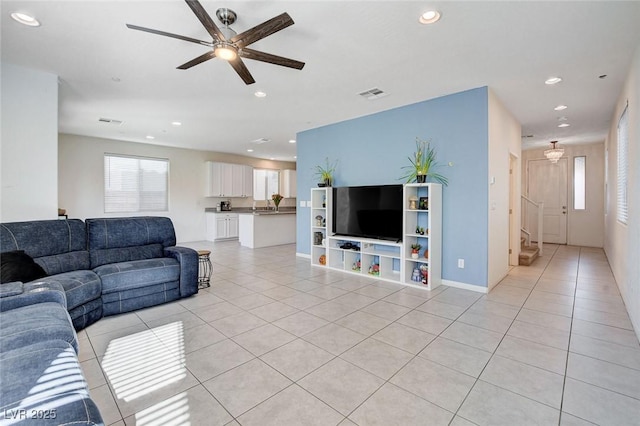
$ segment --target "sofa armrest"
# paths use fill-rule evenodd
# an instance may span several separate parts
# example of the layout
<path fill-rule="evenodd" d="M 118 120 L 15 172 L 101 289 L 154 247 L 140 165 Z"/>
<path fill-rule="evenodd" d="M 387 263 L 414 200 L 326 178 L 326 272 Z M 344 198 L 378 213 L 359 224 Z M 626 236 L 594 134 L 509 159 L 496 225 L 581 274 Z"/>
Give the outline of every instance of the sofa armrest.
<path fill-rule="evenodd" d="M 6 311 L 29 305 L 46 302 L 55 302 L 60 304 L 63 308 L 67 308 L 66 298 L 64 290 L 60 284 L 55 282 L 35 281 L 29 283 L 15 282 L 0 285 L 0 312 Z"/>
<path fill-rule="evenodd" d="M 165 255 L 175 259 L 180 263 L 180 281 L 179 285 L 181 297 L 186 297 L 198 293 L 198 269 L 199 265 L 197 252 L 191 248 L 172 246 L 164 249 Z"/>

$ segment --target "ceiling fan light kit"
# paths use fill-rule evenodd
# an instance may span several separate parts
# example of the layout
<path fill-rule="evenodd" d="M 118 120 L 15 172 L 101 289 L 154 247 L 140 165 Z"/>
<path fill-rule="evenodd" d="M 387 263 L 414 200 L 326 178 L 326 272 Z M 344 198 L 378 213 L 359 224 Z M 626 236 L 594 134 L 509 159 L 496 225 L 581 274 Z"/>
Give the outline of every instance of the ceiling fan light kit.
<path fill-rule="evenodd" d="M 253 77 L 245 65 L 242 59 L 250 59 L 269 63 L 290 68 L 301 70 L 305 64 L 299 61 L 251 49 L 248 46 L 295 23 L 286 12 L 239 34 L 229 27 L 237 18 L 237 14 L 231 9 L 221 8 L 216 11 L 216 17 L 224 26 L 220 28 L 214 22 L 198 0 L 185 0 L 188 5 L 212 38 L 212 41 L 204 41 L 180 35 L 138 26 L 126 23 L 127 28 L 178 39 L 206 46 L 212 49 L 176 68 L 185 70 L 216 57 L 228 62 L 247 85 L 255 83 Z"/>

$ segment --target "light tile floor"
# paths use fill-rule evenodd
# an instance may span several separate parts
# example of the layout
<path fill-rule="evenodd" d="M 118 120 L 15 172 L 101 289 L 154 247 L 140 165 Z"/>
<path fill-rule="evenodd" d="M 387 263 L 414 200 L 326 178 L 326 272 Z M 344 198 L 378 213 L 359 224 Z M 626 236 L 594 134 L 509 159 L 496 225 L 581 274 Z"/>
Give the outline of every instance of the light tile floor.
<path fill-rule="evenodd" d="M 423 425 L 640 425 L 640 347 L 602 249 L 545 245 L 545 255 L 529 267 L 516 267 L 488 295 L 444 286 L 429 292 L 310 266 L 308 260 L 296 257 L 294 245 L 255 250 L 241 248 L 237 242 L 188 244 L 195 249 L 211 249 L 214 272 L 212 286 L 193 297 L 136 312 L 105 318 L 79 333 L 82 366 L 92 394 L 108 424 L 127 425 Z"/>

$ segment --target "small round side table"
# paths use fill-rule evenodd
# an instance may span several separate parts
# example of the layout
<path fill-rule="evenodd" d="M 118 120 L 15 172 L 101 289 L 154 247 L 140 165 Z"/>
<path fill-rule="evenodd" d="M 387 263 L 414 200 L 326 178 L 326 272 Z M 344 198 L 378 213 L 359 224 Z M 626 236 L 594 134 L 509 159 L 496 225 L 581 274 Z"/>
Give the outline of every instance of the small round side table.
<path fill-rule="evenodd" d="M 210 256 L 211 251 L 207 250 L 198 250 L 199 263 L 198 288 L 206 288 L 210 287 L 210 280 L 212 273 L 213 267 L 209 256 Z"/>

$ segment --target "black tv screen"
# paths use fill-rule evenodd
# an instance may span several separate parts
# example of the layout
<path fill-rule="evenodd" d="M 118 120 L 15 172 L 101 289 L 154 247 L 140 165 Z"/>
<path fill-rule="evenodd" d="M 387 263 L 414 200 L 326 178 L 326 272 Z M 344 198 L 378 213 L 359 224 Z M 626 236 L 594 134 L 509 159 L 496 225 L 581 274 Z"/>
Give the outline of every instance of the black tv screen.
<path fill-rule="evenodd" d="M 333 222 L 332 230 L 334 234 L 348 236 L 361 237 L 400 241 L 402 237 L 403 207 L 403 185 L 383 185 L 376 186 L 333 187 Z"/>

